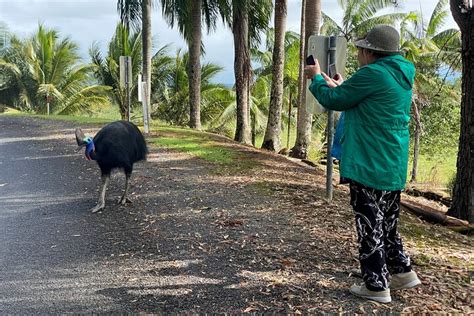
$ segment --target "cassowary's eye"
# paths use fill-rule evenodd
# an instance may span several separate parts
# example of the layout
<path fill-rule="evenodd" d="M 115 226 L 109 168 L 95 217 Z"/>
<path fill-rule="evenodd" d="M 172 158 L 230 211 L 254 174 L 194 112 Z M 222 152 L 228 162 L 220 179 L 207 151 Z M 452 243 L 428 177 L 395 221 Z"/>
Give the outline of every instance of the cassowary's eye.
<path fill-rule="evenodd" d="M 87 144 L 89 144 L 94 140 L 90 137 L 86 137 L 82 140 Z"/>

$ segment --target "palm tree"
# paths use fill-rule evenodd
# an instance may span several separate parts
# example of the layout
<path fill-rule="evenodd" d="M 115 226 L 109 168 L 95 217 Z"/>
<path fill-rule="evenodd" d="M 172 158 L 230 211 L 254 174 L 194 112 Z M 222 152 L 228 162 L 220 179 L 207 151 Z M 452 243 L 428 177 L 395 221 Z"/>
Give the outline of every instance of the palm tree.
<path fill-rule="evenodd" d="M 260 51 L 255 48 L 251 48 L 252 62 L 261 66 L 254 70 L 255 79 L 250 86 L 251 91 L 249 100 L 250 114 L 252 122 L 252 143 L 255 144 L 254 140 L 258 134 L 262 136 L 265 131 L 268 118 L 268 105 L 270 102 L 272 79 L 272 54 L 274 43 L 274 31 L 271 29 L 266 32 L 266 50 Z M 286 32 L 285 37 L 285 53 L 284 76 L 283 80 L 285 89 L 283 95 L 283 105 L 288 105 L 290 112 L 291 110 L 291 104 L 295 103 L 294 97 L 297 90 L 299 55 L 299 35 L 293 32 Z M 229 128 L 235 128 L 235 122 L 237 113 L 235 92 L 231 91 L 231 93 L 226 93 L 225 97 L 219 100 L 222 106 L 217 119 L 213 120 L 210 126 L 212 129 L 230 136 Z M 283 113 L 282 115 L 287 123 L 291 118 L 291 111 L 289 114 Z M 288 122 L 287 127 L 290 125 Z"/>
<path fill-rule="evenodd" d="M 236 1 L 233 1 L 233 13 L 232 30 L 234 38 L 234 50 L 235 54 L 234 65 L 234 69 L 236 84 L 237 117 L 236 130 L 234 138 L 235 140 L 245 144 L 251 144 L 251 139 L 249 115 L 248 106 L 249 108 L 249 83 L 251 74 L 249 38 L 249 16 L 247 7 L 242 5 Z"/>
<path fill-rule="evenodd" d="M 189 62 L 187 66 L 190 96 L 189 100 L 190 116 L 189 126 L 196 129 L 201 129 L 200 107 L 201 103 L 201 62 L 200 62 L 202 46 L 202 20 L 204 17 L 204 22 L 208 32 L 215 29 L 217 19 L 219 15 L 224 19 L 228 11 L 228 5 L 226 0 L 214 0 L 210 1 L 196 0 L 161 0 L 162 6 L 162 11 L 164 16 L 172 28 L 176 24 L 180 32 L 187 42 L 189 53 Z"/>
<path fill-rule="evenodd" d="M 93 65 L 79 64 L 78 46 L 68 38 L 61 39 L 57 31 L 45 28 L 43 25 L 39 25 L 38 30 L 31 38 L 22 41 L 13 35 L 10 46 L 3 52 L 0 61 L 0 68 L 4 69 L 4 73 L 7 77 L 7 88 L 10 92 L 11 105 L 20 109 L 42 113 L 56 113 L 60 114 L 73 113 L 82 110 L 86 111 L 92 106 L 106 102 L 105 93 L 109 87 L 90 84 L 92 80 L 91 76 Z"/>
<path fill-rule="evenodd" d="M 90 50 L 90 55 L 95 66 L 95 77 L 101 84 L 109 86 L 113 89 L 110 94 L 113 103 L 118 106 L 122 119 L 128 119 L 128 113 L 125 90 L 120 87 L 120 73 L 119 62 L 120 56 L 131 56 L 132 62 L 132 76 L 136 77 L 140 71 L 141 61 L 141 50 L 142 46 L 141 39 L 141 32 L 135 32 L 130 34 L 126 27 L 119 23 L 116 28 L 115 33 L 109 44 L 107 56 L 103 57 L 97 45 L 93 45 Z M 137 90 L 137 85 L 136 81 L 132 81 L 132 90 Z"/>
<path fill-rule="evenodd" d="M 457 160 L 457 174 L 453 192 L 453 202 L 451 207 L 447 214 L 449 215 L 468 220 L 470 223 L 474 223 L 474 170 L 472 153 L 473 153 L 474 134 L 472 130 L 472 119 L 474 116 L 474 57 L 474 6 L 472 0 L 450 0 L 450 5 L 453 16 L 461 31 L 462 37 L 462 90 L 461 113 L 461 132 L 459 142 L 459 148 Z"/>
<path fill-rule="evenodd" d="M 270 90 L 272 78 L 270 74 L 258 76 L 250 88 L 252 90 L 249 94 L 249 106 L 250 116 L 252 119 L 252 143 L 254 144 L 255 137 L 264 133 L 268 116 L 268 105 L 270 101 Z M 228 90 L 219 95 L 219 111 L 211 122 L 209 126 L 212 130 L 228 135 L 230 138 L 235 132 L 237 112 L 236 92 L 232 90 Z"/>
<path fill-rule="evenodd" d="M 129 32 L 131 27 L 137 31 L 141 29 L 142 33 L 142 50 L 143 62 L 142 69 L 143 73 L 142 80 L 146 81 L 145 98 L 145 102 L 148 107 L 148 122 L 150 122 L 151 104 L 150 100 L 151 90 L 151 79 L 152 65 L 151 61 L 152 47 L 152 22 L 151 18 L 152 0 L 118 0 L 117 7 L 121 20 L 123 24 Z"/>
<path fill-rule="evenodd" d="M 308 150 L 311 139 L 312 114 L 308 112 L 304 101 L 298 104 L 297 136 L 295 144 L 291 151 L 290 156 L 297 158 L 306 159 L 308 155 Z M 304 42 L 307 43 L 310 36 L 319 34 L 319 30 L 321 21 L 321 5 L 320 0 L 306 0 L 304 12 L 305 12 L 305 38 Z M 306 80 L 304 79 L 302 87 L 306 87 Z M 305 51 L 304 56 L 307 56 L 307 47 L 305 47 Z"/>
<path fill-rule="evenodd" d="M 275 22 L 275 36 L 273 52 L 273 61 L 272 84 L 270 104 L 267 126 L 262 147 L 263 148 L 273 151 L 279 151 L 281 145 L 280 141 L 281 127 L 281 116 L 283 97 L 283 85 L 285 56 L 285 34 L 287 10 L 287 0 L 276 0 L 275 7 L 275 14 L 274 18 Z"/>
<path fill-rule="evenodd" d="M 174 57 L 168 56 L 168 47 L 164 46 L 153 58 L 154 70 L 152 76 L 152 81 L 155 88 L 152 97 L 154 111 L 153 116 L 163 120 L 174 125 L 185 125 L 189 120 L 189 113 L 187 106 L 190 97 L 188 81 L 188 73 L 185 66 L 189 63 L 189 54 L 178 50 Z M 202 79 L 201 83 L 202 101 L 202 116 L 203 124 L 209 124 L 220 114 L 223 106 L 221 102 L 223 97 L 230 91 L 220 84 L 215 84 L 211 82 L 212 78 L 217 74 L 222 71 L 222 68 L 212 63 L 207 63 L 202 66 Z"/>
<path fill-rule="evenodd" d="M 335 20 L 323 12 L 322 14 L 324 23 L 321 28 L 321 34 L 339 35 L 344 36 L 349 43 L 355 38 L 363 36 L 372 28 L 378 24 L 393 24 L 405 17 L 405 13 L 391 13 L 378 15 L 379 11 L 395 5 L 397 2 L 393 0 L 338 0 L 339 5 L 343 9 L 344 13 L 342 20 L 342 24 L 338 24 Z"/>
<path fill-rule="evenodd" d="M 271 0 L 231 0 L 231 5 L 232 19 L 227 19 L 232 30 L 234 39 L 234 70 L 236 82 L 237 120 L 236 125 L 235 140 L 245 144 L 251 144 L 250 109 L 250 89 L 251 75 L 250 50 L 252 45 L 259 42 L 260 37 L 260 33 L 267 29 L 273 7 Z"/>
<path fill-rule="evenodd" d="M 296 103 L 296 98 L 298 87 L 298 79 L 299 53 L 300 43 L 299 34 L 289 31 L 285 32 L 284 49 L 284 59 L 283 76 L 282 80 L 284 88 L 282 92 L 282 106 L 286 106 L 288 108 L 288 112 L 281 112 L 287 124 L 287 132 L 290 133 L 291 119 L 291 115 L 293 103 Z M 271 28 L 266 34 L 266 50 L 263 51 L 252 49 L 252 61 L 262 66 L 254 70 L 257 77 L 257 82 L 267 82 L 271 85 L 273 82 L 272 77 L 272 73 L 274 69 L 273 64 L 273 57 L 275 32 Z M 265 100 L 271 100 L 270 96 L 271 86 L 260 89 L 264 91 L 269 91 L 269 96 L 265 95 Z M 256 86 L 253 84 L 252 92 L 257 91 Z M 259 79 L 267 76 L 268 78 L 262 81 Z M 287 143 L 285 148 L 289 148 L 289 144 Z M 289 141 L 289 136 L 287 138 Z"/>

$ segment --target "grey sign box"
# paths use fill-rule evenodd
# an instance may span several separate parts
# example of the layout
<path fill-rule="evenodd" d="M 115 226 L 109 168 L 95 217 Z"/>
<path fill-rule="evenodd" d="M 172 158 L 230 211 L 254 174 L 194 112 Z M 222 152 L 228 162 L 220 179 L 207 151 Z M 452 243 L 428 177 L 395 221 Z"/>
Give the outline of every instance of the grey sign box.
<path fill-rule="evenodd" d="M 312 35 L 308 41 L 308 56 L 311 55 L 318 60 L 322 71 L 326 73 L 328 72 L 328 60 L 329 36 Z M 345 79 L 345 66 L 347 58 L 347 40 L 343 37 L 337 37 L 336 42 L 336 71 L 342 75 Z M 311 84 L 311 80 L 307 80 L 306 97 L 306 108 L 309 113 L 316 114 L 322 113 L 326 111 L 325 108 L 320 105 L 309 90 L 309 85 Z"/>
<path fill-rule="evenodd" d="M 127 83 L 131 86 L 132 82 L 132 72 L 131 57 L 129 56 L 121 56 L 119 57 L 120 75 L 120 86 L 121 88 L 125 88 Z"/>

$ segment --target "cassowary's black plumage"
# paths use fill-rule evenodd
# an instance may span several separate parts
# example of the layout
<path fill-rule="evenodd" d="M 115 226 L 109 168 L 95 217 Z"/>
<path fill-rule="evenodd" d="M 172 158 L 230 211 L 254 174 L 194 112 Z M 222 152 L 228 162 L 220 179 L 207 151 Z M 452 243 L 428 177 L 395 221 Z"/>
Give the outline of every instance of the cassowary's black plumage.
<path fill-rule="evenodd" d="M 116 168 L 123 168 L 126 174 L 131 174 L 134 163 L 146 159 L 147 152 L 147 148 L 144 137 L 138 128 L 132 123 L 125 121 L 116 121 L 105 126 L 98 132 L 94 138 L 95 151 L 91 156 L 92 159 L 97 161 L 103 175 L 109 175 L 112 170 Z"/>
<path fill-rule="evenodd" d="M 132 123 L 125 121 L 116 121 L 105 126 L 96 134 L 94 138 L 86 137 L 80 129 L 76 129 L 76 140 L 80 148 L 86 145 L 86 157 L 96 161 L 100 168 L 103 183 L 101 196 L 96 207 L 92 209 L 92 212 L 97 212 L 105 207 L 105 194 L 111 171 L 118 168 L 124 170 L 126 177 L 125 191 L 120 201 L 121 205 L 126 203 L 129 183 L 129 179 L 133 170 L 133 164 L 141 160 L 145 160 L 148 152 L 145 140 L 139 129 Z"/>

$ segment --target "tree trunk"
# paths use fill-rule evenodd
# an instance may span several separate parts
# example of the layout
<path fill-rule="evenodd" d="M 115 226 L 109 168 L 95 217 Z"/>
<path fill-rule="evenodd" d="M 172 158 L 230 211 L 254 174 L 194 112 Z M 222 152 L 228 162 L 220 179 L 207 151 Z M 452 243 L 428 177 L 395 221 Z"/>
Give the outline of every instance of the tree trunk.
<path fill-rule="evenodd" d="M 192 3 L 191 14 L 192 32 L 191 37 L 188 41 L 189 51 L 188 78 L 189 82 L 190 104 L 190 116 L 189 127 L 201 130 L 200 110 L 201 94 L 201 66 L 200 62 L 201 52 L 202 25 L 201 16 L 201 12 L 202 0 L 193 0 Z"/>
<path fill-rule="evenodd" d="M 233 0 L 233 21 L 232 25 L 233 31 L 235 56 L 234 63 L 234 68 L 236 83 L 236 88 L 237 118 L 236 130 L 234 139 L 239 142 L 251 145 L 251 133 L 249 121 L 249 87 L 250 67 L 249 34 L 249 25 L 248 8 Z"/>
<path fill-rule="evenodd" d="M 291 150 L 290 156 L 302 159 L 306 159 L 308 157 L 309 147 L 311 140 L 312 116 L 307 110 L 305 105 L 306 83 L 306 79 L 304 79 L 300 88 L 301 97 L 299 97 L 297 127 L 297 134 L 295 146 Z M 307 43 L 310 36 L 319 34 L 319 31 L 321 19 L 321 5 L 320 0 L 308 0 L 303 1 L 304 7 L 304 15 L 302 11 L 302 26 L 304 22 L 304 32 L 302 31 L 302 35 L 304 34 L 304 45 L 303 56 L 300 56 L 300 72 L 302 72 L 301 64 L 303 64 L 307 53 Z"/>
<path fill-rule="evenodd" d="M 292 98 L 293 98 L 291 89 L 289 89 L 289 98 L 288 111 L 288 115 L 287 132 L 287 141 L 286 148 L 289 149 L 290 138 L 291 126 L 291 121 L 292 103 Z"/>
<path fill-rule="evenodd" d="M 453 192 L 453 204 L 447 214 L 458 218 L 467 220 L 471 223 L 474 223 L 474 10 L 472 1 L 466 0 L 451 0 L 450 3 L 453 16 L 461 31 L 462 37 L 462 89 L 461 112 L 461 125 L 458 156 L 457 161 L 457 173 L 456 180 Z"/>
<path fill-rule="evenodd" d="M 418 181 L 416 180 L 417 174 L 417 168 L 419 156 L 420 142 L 421 133 L 422 129 L 421 124 L 421 119 L 420 115 L 421 109 L 419 109 L 416 100 L 413 100 L 412 104 L 414 113 L 415 127 L 414 138 L 414 142 L 413 163 L 411 177 L 410 182 L 412 183 Z"/>
<path fill-rule="evenodd" d="M 262 148 L 276 152 L 280 150 L 281 144 L 281 117 L 283 97 L 283 83 L 284 75 L 285 53 L 285 37 L 287 13 L 287 0 L 276 0 L 275 5 L 275 10 L 274 14 L 275 18 L 275 35 L 272 64 L 272 82 L 270 103 L 268 120 Z"/>
<path fill-rule="evenodd" d="M 145 99 L 148 111 L 147 119 L 150 124 L 151 120 L 151 104 L 150 100 L 151 92 L 151 79 L 152 65 L 151 61 L 152 47 L 152 34 L 151 30 L 152 26 L 151 15 L 151 0 L 143 0 L 142 5 L 142 37 L 143 69 L 143 79 L 146 83 L 146 90 Z"/>

